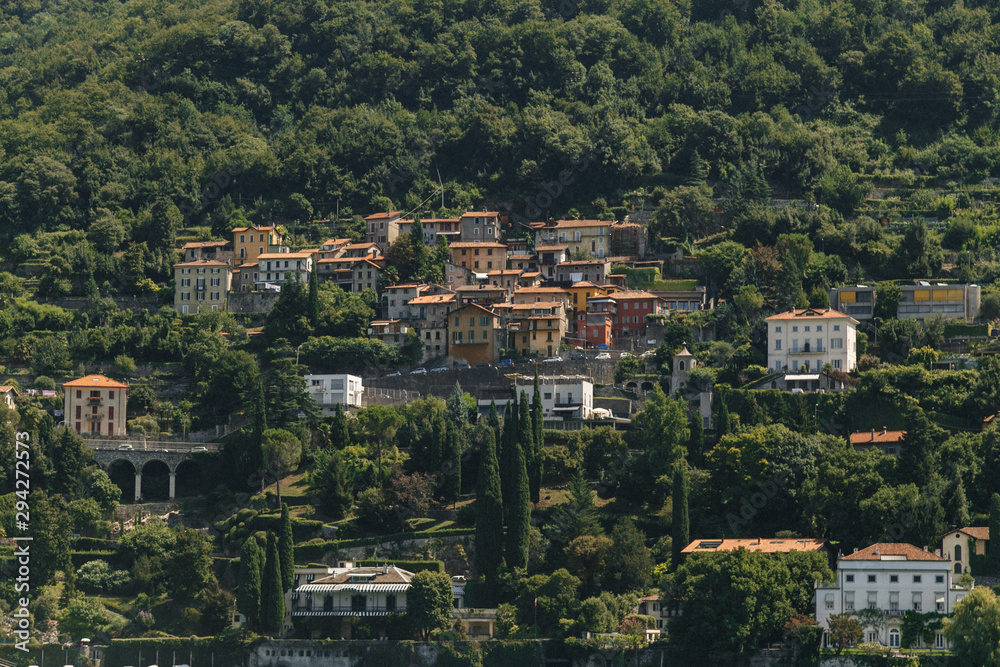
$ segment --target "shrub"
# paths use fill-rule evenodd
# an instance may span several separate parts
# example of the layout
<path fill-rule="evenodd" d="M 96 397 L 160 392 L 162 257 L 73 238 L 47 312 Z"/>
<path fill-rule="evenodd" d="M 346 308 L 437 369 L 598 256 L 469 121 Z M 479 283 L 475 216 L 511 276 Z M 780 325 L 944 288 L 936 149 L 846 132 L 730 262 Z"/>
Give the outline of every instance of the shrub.
<path fill-rule="evenodd" d="M 35 388 L 42 390 L 56 390 L 56 385 L 53 379 L 47 376 L 41 375 L 36 377 L 33 384 Z"/>

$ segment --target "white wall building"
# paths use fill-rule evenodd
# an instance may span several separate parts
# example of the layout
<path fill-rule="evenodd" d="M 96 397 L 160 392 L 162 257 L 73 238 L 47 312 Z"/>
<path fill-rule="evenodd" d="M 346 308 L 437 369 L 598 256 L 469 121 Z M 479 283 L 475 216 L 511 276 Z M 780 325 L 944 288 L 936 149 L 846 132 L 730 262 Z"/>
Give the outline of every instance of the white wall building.
<path fill-rule="evenodd" d="M 836 370 L 847 372 L 853 370 L 857 362 L 856 332 L 858 321 L 834 309 L 794 309 L 766 318 L 768 329 L 768 368 L 774 371 L 821 371 L 827 362 Z"/>
<path fill-rule="evenodd" d="M 351 408 L 360 409 L 362 405 L 362 398 L 364 391 L 361 377 L 345 374 L 312 374 L 303 376 L 306 382 L 306 390 L 324 413 L 332 413 L 338 404 L 342 405 L 345 412 Z"/>
<path fill-rule="evenodd" d="M 257 259 L 257 283 L 263 283 L 280 284 L 295 279 L 304 285 L 309 283 L 309 276 L 314 267 L 313 262 L 313 251 L 301 251 L 293 253 L 289 252 L 266 253 L 259 255 Z"/>
<path fill-rule="evenodd" d="M 593 381 L 582 376 L 543 376 L 539 375 L 539 385 L 542 399 L 543 417 L 548 420 L 565 419 L 590 419 L 593 415 Z M 517 378 L 515 386 L 519 397 L 523 390 L 531 401 L 533 394 L 534 376 L 521 375 Z"/>
<path fill-rule="evenodd" d="M 880 629 L 865 627 L 863 641 L 876 642 L 895 648 L 900 648 L 902 618 L 906 611 L 951 613 L 956 603 L 970 592 L 953 584 L 951 562 L 932 552 L 904 543 L 878 543 L 839 559 L 835 581 L 816 583 L 816 619 L 826 632 L 829 628 L 828 620 L 831 615 L 853 612 L 866 608 L 883 610 L 885 621 Z M 934 648 L 946 648 L 947 642 L 939 630 L 933 643 Z M 824 645 L 829 646 L 828 637 L 824 633 Z"/>

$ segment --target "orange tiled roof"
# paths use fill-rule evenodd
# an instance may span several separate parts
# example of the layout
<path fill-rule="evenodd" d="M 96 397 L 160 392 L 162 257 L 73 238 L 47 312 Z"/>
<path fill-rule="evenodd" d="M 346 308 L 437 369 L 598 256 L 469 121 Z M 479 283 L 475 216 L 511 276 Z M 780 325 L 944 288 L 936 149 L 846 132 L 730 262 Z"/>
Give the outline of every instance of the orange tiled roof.
<path fill-rule="evenodd" d="M 823 309 L 808 308 L 804 309 L 793 309 L 767 317 L 765 321 L 782 320 L 791 320 L 803 318 L 844 319 L 853 319 L 848 315 L 829 308 Z"/>
<path fill-rule="evenodd" d="M 259 226 L 261 227 L 253 226 L 248 227 L 243 227 L 235 228 L 231 231 L 234 233 L 243 232 L 252 230 L 257 231 L 270 231 L 275 228 L 272 226 Z"/>
<path fill-rule="evenodd" d="M 232 241 L 205 241 L 203 242 L 188 242 L 182 246 L 182 250 L 194 249 L 197 248 L 220 247 L 232 244 Z"/>
<path fill-rule="evenodd" d="M 569 245 L 543 245 L 535 247 L 535 253 L 542 252 L 554 252 L 568 249 Z"/>
<path fill-rule="evenodd" d="M 440 294 L 421 296 L 414 298 L 407 302 L 410 305 L 420 305 L 427 304 L 444 303 L 454 301 L 456 296 L 453 292 L 448 294 Z"/>
<path fill-rule="evenodd" d="M 409 572 L 400 569 L 394 566 L 383 567 L 378 566 L 374 567 L 364 567 L 354 568 L 345 572 L 313 580 L 312 584 L 338 584 L 347 583 L 360 575 L 369 575 L 364 583 L 377 584 L 409 583 L 413 575 Z"/>
<path fill-rule="evenodd" d="M 543 229 L 568 228 L 610 226 L 615 223 L 610 221 L 590 220 L 559 220 L 549 224 L 542 222 L 531 223 L 531 227 L 536 230 Z"/>
<path fill-rule="evenodd" d="M 609 296 L 615 300 L 646 299 L 658 299 L 657 295 L 647 291 L 618 291 Z"/>
<path fill-rule="evenodd" d="M 825 547 L 826 541 L 809 538 L 792 538 L 782 539 L 750 538 L 746 539 L 738 538 L 736 539 L 709 539 L 695 540 L 681 551 L 685 554 L 725 552 L 743 548 L 749 551 L 769 553 L 787 553 L 793 551 L 817 551 Z"/>
<path fill-rule="evenodd" d="M 502 248 L 506 250 L 507 246 L 502 243 L 482 241 L 482 242 L 465 241 L 451 242 L 449 246 L 451 248 Z"/>
<path fill-rule="evenodd" d="M 857 561 L 878 561 L 884 556 L 902 556 L 908 561 L 944 561 L 945 559 L 931 552 L 906 543 L 877 543 L 844 557 L 840 560 Z"/>
<path fill-rule="evenodd" d="M 385 219 L 394 216 L 398 216 L 403 213 L 400 211 L 396 211 L 394 212 L 382 212 L 370 215 L 365 217 L 364 220 L 372 220 Z"/>
<path fill-rule="evenodd" d="M 989 527 L 964 527 L 957 530 L 957 532 L 964 533 L 978 540 L 987 541 L 990 539 L 989 532 Z M 4 388 L 0 387 L 0 391 Z"/>
<path fill-rule="evenodd" d="M 201 266 L 205 267 L 212 266 L 229 266 L 226 262 L 215 260 L 200 259 L 202 260 L 196 260 L 189 262 L 178 263 L 173 265 L 175 267 L 188 267 Z"/>
<path fill-rule="evenodd" d="M 490 211 L 480 212 L 471 211 L 465 213 L 461 216 L 462 218 L 469 217 L 495 217 L 499 216 L 499 212 L 494 211 Z"/>
<path fill-rule="evenodd" d="M 897 431 L 876 430 L 851 433 L 848 439 L 851 445 L 864 444 L 882 444 L 897 443 L 905 439 L 906 431 Z"/>
<path fill-rule="evenodd" d="M 119 382 L 102 375 L 93 374 L 63 384 L 64 387 L 75 387 L 122 388 L 126 389 L 130 386 L 126 383 Z"/>

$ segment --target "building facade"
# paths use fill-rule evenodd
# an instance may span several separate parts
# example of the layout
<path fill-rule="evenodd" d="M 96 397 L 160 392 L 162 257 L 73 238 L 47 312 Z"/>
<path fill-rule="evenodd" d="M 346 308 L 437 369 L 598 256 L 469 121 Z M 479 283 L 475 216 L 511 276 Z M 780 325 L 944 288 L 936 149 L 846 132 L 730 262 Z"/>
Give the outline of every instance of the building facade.
<path fill-rule="evenodd" d="M 587 220 L 561 220 L 542 223 L 533 223 L 532 227 L 535 231 L 535 246 L 542 246 L 550 244 L 565 244 L 571 257 L 585 253 L 592 257 L 601 258 L 610 255 L 610 230 L 613 223 L 609 221 Z"/>
<path fill-rule="evenodd" d="M 798 371 L 806 369 L 815 372 L 822 370 L 828 362 L 835 370 L 849 372 L 855 368 L 857 360 L 856 337 L 857 320 L 840 312 L 830 309 L 808 309 L 794 309 L 765 318 L 768 328 L 768 369 L 779 372 L 785 370 Z"/>
<path fill-rule="evenodd" d="M 115 437 L 126 435 L 126 416 L 128 385 L 97 374 L 87 376 L 63 384 L 65 424 L 82 435 Z"/>
<path fill-rule="evenodd" d="M 824 630 L 824 645 L 829 645 L 829 638 L 826 632 L 830 616 L 854 612 L 864 608 L 882 610 L 885 621 L 880 628 L 865 627 L 863 640 L 869 642 L 877 642 L 892 648 L 901 648 L 901 624 L 905 611 L 951 613 L 956 603 L 967 595 L 969 591 L 953 583 L 951 562 L 936 553 L 905 543 L 878 543 L 839 559 L 835 581 L 816 583 L 816 619 Z M 943 633 L 938 631 L 932 644 L 933 648 L 948 648 Z"/>
<path fill-rule="evenodd" d="M 542 402 L 543 417 L 548 420 L 589 419 L 593 416 L 593 383 L 590 378 L 582 376 L 546 376 L 540 375 L 538 379 Z M 533 394 L 534 376 L 518 375 L 515 384 L 518 396 L 524 390 L 530 399 Z"/>
<path fill-rule="evenodd" d="M 337 404 L 341 406 L 345 412 L 352 408 L 359 410 L 362 406 L 362 399 L 364 391 L 362 377 L 346 374 L 311 374 L 303 376 L 306 382 L 306 390 L 325 414 L 329 414 L 335 411 Z"/>
<path fill-rule="evenodd" d="M 278 285 L 295 279 L 302 284 L 308 284 L 310 274 L 314 268 L 313 259 L 314 251 L 300 251 L 293 253 L 266 253 L 258 256 L 257 261 L 258 266 L 256 271 L 258 284 L 263 283 Z"/>
<path fill-rule="evenodd" d="M 449 330 L 450 338 L 448 351 L 451 357 L 458 360 L 463 360 L 472 365 L 483 363 L 492 363 L 498 360 L 504 337 L 499 316 L 491 310 L 477 304 L 470 303 L 455 309 L 449 315 Z"/>
<path fill-rule="evenodd" d="M 281 238 L 274 226 L 250 226 L 233 229 L 233 260 L 235 264 L 254 263 L 260 255 L 270 252 L 281 244 Z"/>
<path fill-rule="evenodd" d="M 965 573 L 971 573 L 972 569 L 970 562 L 972 553 L 978 556 L 985 555 L 990 536 L 989 527 L 964 527 L 958 529 L 954 529 L 945 534 L 942 539 L 942 553 L 952 561 L 952 573 L 959 577 Z"/>
<path fill-rule="evenodd" d="M 227 309 L 228 296 L 231 286 L 233 273 L 227 263 L 219 260 L 195 260 L 174 265 L 174 276 L 175 288 L 174 307 L 180 314 L 197 314 L 203 310 L 212 311 L 223 311 Z"/>

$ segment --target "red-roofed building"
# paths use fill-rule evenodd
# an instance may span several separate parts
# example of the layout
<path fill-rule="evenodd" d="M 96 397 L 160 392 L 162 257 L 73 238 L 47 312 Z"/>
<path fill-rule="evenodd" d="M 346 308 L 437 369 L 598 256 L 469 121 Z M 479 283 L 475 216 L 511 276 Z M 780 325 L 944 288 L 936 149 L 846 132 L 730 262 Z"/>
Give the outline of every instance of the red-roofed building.
<path fill-rule="evenodd" d="M 461 215 L 461 240 L 466 241 L 499 241 L 500 235 L 499 213 L 494 211 L 485 211 L 479 212 L 471 211 Z"/>
<path fill-rule="evenodd" d="M 848 438 L 851 445 L 856 451 L 863 451 L 873 448 L 877 448 L 884 454 L 896 457 L 900 454 L 902 443 L 906 435 L 906 431 L 889 431 L 885 426 L 881 429 L 874 429 L 866 431 L 851 433 Z"/>
<path fill-rule="evenodd" d="M 402 212 L 387 211 L 370 215 L 364 218 L 366 226 L 366 243 L 377 243 L 383 254 L 399 236 L 399 223 Z"/>
<path fill-rule="evenodd" d="M 964 527 L 958 529 L 954 529 L 945 534 L 942 539 L 942 553 L 952 559 L 953 575 L 960 575 L 967 572 L 971 572 L 970 557 L 973 553 L 980 556 L 986 555 L 986 544 L 990 538 L 989 527 Z"/>
<path fill-rule="evenodd" d="M 694 540 L 680 552 L 686 555 L 698 553 L 713 553 L 734 551 L 741 548 L 754 552 L 773 553 L 789 553 L 793 551 L 827 553 L 827 541 L 809 538 L 748 538 L 736 538 L 734 539 L 710 539 Z"/>
<path fill-rule="evenodd" d="M 474 365 L 487 362 L 492 363 L 498 360 L 500 349 L 504 347 L 505 337 L 499 316 L 492 310 L 474 303 L 469 303 L 451 311 L 448 316 L 450 340 L 448 350 L 451 357 Z"/>
<path fill-rule="evenodd" d="M 644 291 L 623 291 L 610 293 L 609 297 L 616 305 L 616 314 L 613 318 L 613 336 L 619 337 L 641 336 L 645 334 L 646 328 L 646 316 L 659 314 L 663 312 L 660 299 L 654 294 Z"/>
<path fill-rule="evenodd" d="M 768 330 L 768 368 L 776 372 L 808 370 L 814 373 L 823 369 L 829 363 L 833 369 L 847 373 L 854 369 L 857 360 L 856 339 L 857 320 L 845 314 L 828 308 L 822 309 L 807 308 L 789 310 L 766 318 Z"/>
<path fill-rule="evenodd" d="M 895 649 L 901 648 L 902 619 L 907 612 L 950 614 L 957 603 L 968 594 L 969 590 L 958 585 L 953 577 L 952 562 L 938 553 L 906 543 L 883 543 L 874 544 L 838 559 L 835 581 L 816 582 L 816 619 L 825 631 L 828 627 L 828 619 L 833 615 L 850 614 L 862 609 L 874 609 L 883 611 L 884 623 L 879 627 L 864 627 L 864 641 L 877 642 Z M 947 648 L 947 640 L 938 630 L 930 645 L 935 648 Z M 829 646 L 829 637 L 824 633 L 824 646 Z"/>
<path fill-rule="evenodd" d="M 114 380 L 102 375 L 89 375 L 63 384 L 64 396 L 64 417 L 66 424 L 80 434 L 96 436 L 126 436 L 126 416 L 128 384 Z"/>

